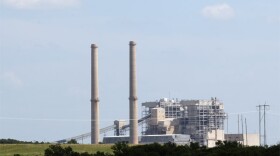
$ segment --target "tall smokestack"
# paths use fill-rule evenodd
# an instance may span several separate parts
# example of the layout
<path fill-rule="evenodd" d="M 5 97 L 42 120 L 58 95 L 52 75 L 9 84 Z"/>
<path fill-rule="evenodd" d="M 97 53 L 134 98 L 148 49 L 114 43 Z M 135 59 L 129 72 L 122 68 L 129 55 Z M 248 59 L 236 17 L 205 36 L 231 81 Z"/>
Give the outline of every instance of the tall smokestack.
<path fill-rule="evenodd" d="M 91 144 L 98 144 L 99 134 L 99 101 L 98 82 L 98 47 L 94 44 L 92 44 L 91 47 Z"/>
<path fill-rule="evenodd" d="M 137 88 L 136 83 L 136 51 L 135 47 L 136 43 L 132 41 L 130 41 L 129 44 L 129 54 L 130 52 L 129 61 L 129 84 L 130 88 L 129 93 L 129 106 L 130 112 L 129 116 L 130 130 L 130 143 L 133 144 L 138 144 L 138 127 L 137 108 L 137 97 L 136 92 Z"/>

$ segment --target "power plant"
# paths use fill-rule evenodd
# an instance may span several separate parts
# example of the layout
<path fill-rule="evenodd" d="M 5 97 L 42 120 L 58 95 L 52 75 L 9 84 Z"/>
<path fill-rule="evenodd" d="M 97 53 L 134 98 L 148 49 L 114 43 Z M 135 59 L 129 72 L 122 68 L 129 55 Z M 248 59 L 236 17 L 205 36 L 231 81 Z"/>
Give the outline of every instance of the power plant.
<path fill-rule="evenodd" d="M 260 145 L 259 134 L 247 134 L 224 134 L 224 122 L 227 117 L 226 113 L 224 111 L 224 104 L 216 98 L 201 100 L 184 100 L 163 98 L 156 101 L 146 102 L 142 103 L 142 117 L 138 120 L 137 113 L 138 113 L 137 104 L 138 99 L 137 96 L 136 59 L 136 43 L 130 40 L 129 45 L 129 121 L 121 120 L 115 120 L 114 124 L 101 129 L 99 127 L 99 103 L 98 80 L 98 47 L 94 44 L 91 45 L 91 132 L 77 136 L 57 141 L 59 143 L 63 143 L 73 139 L 78 140 L 82 140 L 91 136 L 91 144 L 99 144 L 99 136 L 110 131 L 114 131 L 114 136 L 103 136 L 103 143 L 114 143 L 122 141 L 128 142 L 131 144 L 142 144 L 158 142 L 159 143 L 173 142 L 179 144 L 188 144 L 191 142 L 197 142 L 200 146 L 214 147 L 216 142 L 219 140 L 224 141 L 224 140 L 235 141 L 248 145 Z M 138 136 L 139 125 L 141 125 L 141 136 Z M 127 131 L 129 131 L 129 135 L 127 135 Z"/>
<path fill-rule="evenodd" d="M 215 146 L 215 142 L 219 140 L 224 140 L 224 120 L 226 117 L 223 103 L 216 98 L 211 98 L 211 100 L 183 100 L 163 98 L 158 101 L 146 102 L 142 103 L 142 118 L 138 121 L 142 126 L 142 135 L 143 136 L 139 137 L 140 143 L 167 142 L 172 141 L 176 143 L 184 144 L 188 144 L 192 141 L 197 142 L 201 145 L 211 147 Z M 121 141 L 127 141 L 127 136 L 125 136 L 127 130 L 127 126 L 125 125 L 125 121 L 119 121 L 117 120 L 114 122 L 115 126 L 115 134 L 120 136 L 118 137 L 113 137 L 107 136 L 103 138 L 104 143 L 115 143 Z"/>

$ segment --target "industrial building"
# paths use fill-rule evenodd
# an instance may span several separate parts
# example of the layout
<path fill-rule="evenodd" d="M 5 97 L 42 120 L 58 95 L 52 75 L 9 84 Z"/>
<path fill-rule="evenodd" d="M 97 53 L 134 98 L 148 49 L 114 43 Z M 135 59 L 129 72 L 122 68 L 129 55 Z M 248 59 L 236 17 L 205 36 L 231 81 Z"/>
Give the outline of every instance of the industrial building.
<path fill-rule="evenodd" d="M 204 145 L 210 147 L 214 147 L 217 140 L 224 140 L 224 121 L 225 117 L 224 107 L 223 103 L 216 98 L 212 98 L 209 100 L 178 100 L 163 98 L 158 101 L 148 102 L 142 103 L 142 118 L 138 120 L 138 124 L 142 126 L 142 136 L 138 138 L 140 143 L 166 142 L 170 141 L 176 143 L 183 143 L 188 144 L 190 141 L 197 142 L 201 145 Z M 127 139 L 126 132 L 129 127 L 124 120 L 117 120 L 114 122 L 115 132 L 115 136 L 108 136 L 104 137 L 103 141 L 107 143 L 114 143 L 119 141 L 123 141 Z"/>
<path fill-rule="evenodd" d="M 248 146 L 260 146 L 259 134 L 225 134 L 225 140 L 230 141 L 236 141 L 243 145 Z"/>
<path fill-rule="evenodd" d="M 224 111 L 224 107 L 223 103 L 216 98 L 212 98 L 209 100 L 185 100 L 171 99 L 163 98 L 158 101 L 142 103 L 142 116 L 146 116 L 150 114 L 152 116 L 142 124 L 142 135 L 169 134 L 183 134 L 190 135 L 192 140 L 199 143 L 200 145 L 213 146 L 217 140 L 224 140 L 224 120 L 226 116 Z"/>

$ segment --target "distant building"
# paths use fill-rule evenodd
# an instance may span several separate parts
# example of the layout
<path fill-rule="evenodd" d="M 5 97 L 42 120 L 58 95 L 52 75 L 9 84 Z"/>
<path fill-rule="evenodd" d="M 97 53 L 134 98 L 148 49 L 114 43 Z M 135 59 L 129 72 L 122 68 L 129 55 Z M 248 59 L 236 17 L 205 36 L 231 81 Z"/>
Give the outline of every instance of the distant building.
<path fill-rule="evenodd" d="M 259 146 L 260 144 L 259 138 L 259 134 L 225 134 L 225 140 L 230 141 L 236 141 L 246 146 Z"/>

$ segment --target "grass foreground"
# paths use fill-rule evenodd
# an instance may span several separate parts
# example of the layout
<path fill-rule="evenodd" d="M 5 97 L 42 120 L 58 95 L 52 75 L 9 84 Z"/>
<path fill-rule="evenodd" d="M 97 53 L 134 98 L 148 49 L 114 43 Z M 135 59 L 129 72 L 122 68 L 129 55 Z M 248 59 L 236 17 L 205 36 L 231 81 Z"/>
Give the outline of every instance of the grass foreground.
<path fill-rule="evenodd" d="M 44 156 L 44 151 L 52 144 L 0 144 L 0 156 L 14 156 L 14 154 L 19 154 L 22 156 Z M 61 144 L 62 147 L 66 147 L 68 146 L 72 147 L 74 151 L 79 152 L 85 152 L 92 153 L 96 153 L 97 151 L 104 152 L 112 153 L 113 150 L 111 149 L 112 145 L 108 144 L 99 144 L 95 145 L 85 144 Z"/>

